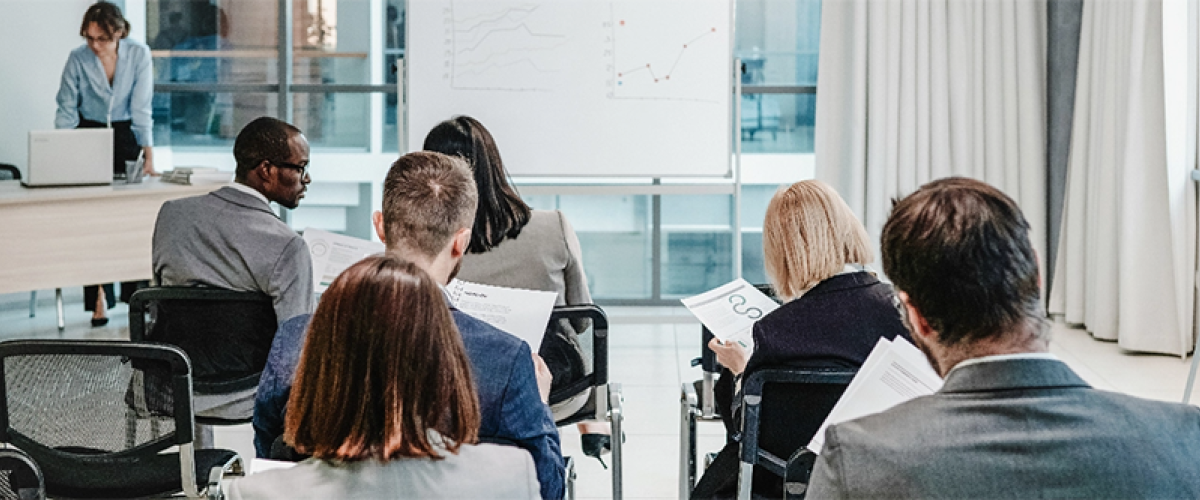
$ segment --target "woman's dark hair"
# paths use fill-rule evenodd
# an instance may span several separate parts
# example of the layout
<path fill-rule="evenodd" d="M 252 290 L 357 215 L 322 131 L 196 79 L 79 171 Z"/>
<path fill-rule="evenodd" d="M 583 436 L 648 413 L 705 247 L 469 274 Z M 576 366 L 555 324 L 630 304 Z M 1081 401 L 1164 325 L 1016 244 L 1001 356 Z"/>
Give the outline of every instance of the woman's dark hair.
<path fill-rule="evenodd" d="M 507 238 L 516 238 L 531 218 L 531 210 L 511 186 L 493 137 L 480 122 L 468 116 L 456 116 L 437 125 L 429 132 L 424 141 L 423 149 L 464 158 L 471 167 L 477 188 L 479 198 L 468 253 L 483 253 L 498 245 Z"/>
<path fill-rule="evenodd" d="M 481 418 L 469 360 L 438 285 L 420 268 L 389 253 L 365 258 L 339 275 L 323 296 L 310 325 L 287 406 L 283 440 L 299 452 L 319 458 L 352 461 L 371 459 L 383 461 L 401 457 L 442 458 L 435 448 L 442 447 L 455 454 L 461 444 L 476 442 Z M 429 429 L 441 434 L 441 443 L 429 434 Z"/>
<path fill-rule="evenodd" d="M 101 1 L 90 6 L 85 13 L 83 19 L 80 30 L 80 36 L 86 37 L 88 26 L 93 22 L 110 37 L 126 39 L 131 29 L 131 25 L 123 16 L 119 7 L 112 3 Z M 118 32 L 122 33 L 119 37 L 115 36 Z"/>

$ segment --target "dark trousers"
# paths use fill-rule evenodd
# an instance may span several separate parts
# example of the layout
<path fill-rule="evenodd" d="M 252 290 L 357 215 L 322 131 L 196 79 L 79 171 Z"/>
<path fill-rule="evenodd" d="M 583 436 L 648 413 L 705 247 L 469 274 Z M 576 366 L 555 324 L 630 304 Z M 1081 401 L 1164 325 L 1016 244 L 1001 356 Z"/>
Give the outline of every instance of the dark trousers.
<path fill-rule="evenodd" d="M 125 161 L 136 161 L 141 149 L 131 128 L 132 122 L 128 120 L 110 123 L 114 132 L 113 163 L 113 174 L 125 175 L 126 171 Z M 97 299 L 99 285 L 104 287 L 107 309 L 115 306 L 117 298 L 113 284 L 84 286 L 84 301 L 85 311 L 94 311 Z M 122 302 L 128 302 L 130 297 L 138 288 L 148 286 L 149 281 L 134 281 L 132 282 L 122 282 L 120 298 Z M 77 128 L 106 128 L 106 124 L 81 118 Z"/>
<path fill-rule="evenodd" d="M 85 311 L 94 311 L 97 299 L 98 291 L 102 286 L 104 290 L 106 303 L 106 309 L 114 307 L 118 298 L 118 295 L 114 292 L 115 288 L 113 282 L 101 285 L 90 285 L 84 287 L 84 301 Z M 121 282 L 121 291 L 119 298 L 121 302 L 128 303 L 133 293 L 139 289 L 150 286 L 148 279 L 139 281 Z"/>

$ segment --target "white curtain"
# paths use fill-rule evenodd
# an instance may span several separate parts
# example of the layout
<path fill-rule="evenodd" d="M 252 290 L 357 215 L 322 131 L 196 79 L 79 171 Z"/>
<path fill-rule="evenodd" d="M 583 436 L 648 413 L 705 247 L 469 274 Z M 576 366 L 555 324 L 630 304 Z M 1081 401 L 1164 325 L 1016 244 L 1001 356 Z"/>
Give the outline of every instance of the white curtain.
<path fill-rule="evenodd" d="M 1191 349 L 1193 243 L 1188 239 L 1189 181 L 1168 171 L 1163 52 L 1163 11 L 1161 1 L 1087 1 L 1083 9 L 1074 115 L 1062 231 L 1058 247 L 1056 271 L 1050 297 L 1050 312 L 1063 315 L 1067 323 L 1082 324 L 1098 339 L 1116 340 L 1123 349 L 1183 355 Z"/>
<path fill-rule="evenodd" d="M 892 198 L 906 195 L 929 180 L 954 175 L 981 179 L 1003 190 L 1020 204 L 1033 229 L 1031 237 L 1041 256 L 1046 256 L 1045 83 L 1046 7 L 1042 1 L 872 0 L 826 0 L 822 12 L 815 135 L 816 177 L 833 185 L 860 217 L 878 248 L 878 238 L 889 211 Z"/>

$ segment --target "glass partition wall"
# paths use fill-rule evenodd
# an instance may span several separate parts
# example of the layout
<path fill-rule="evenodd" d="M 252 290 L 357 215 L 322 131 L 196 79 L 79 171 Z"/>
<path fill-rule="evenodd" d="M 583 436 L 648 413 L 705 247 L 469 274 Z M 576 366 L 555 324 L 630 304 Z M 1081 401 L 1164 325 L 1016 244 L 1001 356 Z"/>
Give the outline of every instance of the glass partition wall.
<path fill-rule="evenodd" d="M 229 155 L 236 133 L 249 121 L 264 114 L 287 120 L 302 128 L 312 144 L 316 176 L 308 197 L 299 209 L 281 214 L 296 228 L 319 227 L 365 238 L 373 237 L 369 225 L 358 221 L 379 205 L 378 186 L 387 163 L 401 150 L 402 104 L 396 80 L 405 49 L 405 0 L 145 0 L 147 42 L 153 50 L 156 81 L 154 111 L 156 140 L 179 157 Z M 761 224 L 767 203 L 779 186 L 811 177 L 820 0 L 739 0 L 736 5 L 737 36 L 734 53 L 742 60 L 741 118 L 730 134 L 741 136 L 742 185 L 730 179 L 514 179 L 519 189 L 534 208 L 563 210 L 579 234 L 592 293 L 598 302 L 612 304 L 678 304 L 676 299 L 715 287 L 735 277 L 734 238 L 741 238 L 741 275 L 753 283 L 766 282 L 762 266 Z M 382 163 L 363 174 L 344 173 L 366 162 Z"/>

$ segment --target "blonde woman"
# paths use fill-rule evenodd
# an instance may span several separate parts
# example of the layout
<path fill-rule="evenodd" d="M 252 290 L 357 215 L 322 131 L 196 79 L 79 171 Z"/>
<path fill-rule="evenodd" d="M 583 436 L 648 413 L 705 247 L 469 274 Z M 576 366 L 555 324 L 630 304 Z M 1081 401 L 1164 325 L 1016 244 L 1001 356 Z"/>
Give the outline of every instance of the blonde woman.
<path fill-rule="evenodd" d="M 740 380 L 756 370 L 773 367 L 858 368 L 880 338 L 910 337 L 895 306 L 892 288 L 878 279 L 865 265 L 873 260 L 866 231 L 847 205 L 831 187 L 819 181 L 810 180 L 796 183 L 777 192 L 768 206 L 764 222 L 764 260 L 767 275 L 777 295 L 784 303 L 780 308 L 762 318 L 754 327 L 755 351 L 749 354 L 738 344 L 723 344 L 714 339 L 709 345 L 725 369 L 715 389 L 716 402 L 731 438 L 740 431 L 740 419 L 732 407 Z M 730 495 L 736 487 L 737 443 L 732 441 L 709 468 L 693 492 L 693 499 Z M 756 478 L 755 491 L 782 497 L 782 482 L 760 481 Z"/>

